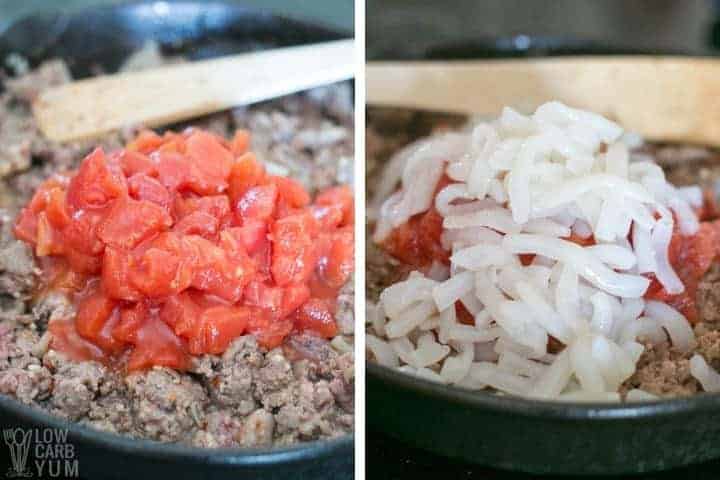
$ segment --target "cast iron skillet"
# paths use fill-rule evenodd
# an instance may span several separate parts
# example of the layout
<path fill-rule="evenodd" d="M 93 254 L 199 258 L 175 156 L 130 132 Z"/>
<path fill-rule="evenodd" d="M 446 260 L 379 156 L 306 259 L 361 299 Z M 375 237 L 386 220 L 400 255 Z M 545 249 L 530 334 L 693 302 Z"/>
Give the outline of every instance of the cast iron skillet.
<path fill-rule="evenodd" d="M 98 64 L 110 71 L 117 68 L 126 57 L 150 38 L 159 41 L 167 52 L 188 54 L 192 59 L 270 47 L 325 41 L 350 36 L 350 32 L 338 32 L 319 25 L 300 22 L 234 4 L 199 1 L 141 2 L 87 9 L 71 15 L 52 13 L 32 16 L 18 22 L 0 36 L 0 60 L 11 52 L 20 52 L 36 64 L 44 59 L 58 57 L 65 59 L 76 77 L 88 76 Z M 350 479 L 353 474 L 353 435 L 348 435 L 334 440 L 309 442 L 288 447 L 256 449 L 202 449 L 128 438 L 92 429 L 48 415 L 0 395 L 0 423 L 1 427 L 47 427 L 68 429 L 70 442 L 75 448 L 81 478 L 222 478 L 235 477 L 283 479 L 290 478 Z M 1 445 L 2 454 L 8 454 L 5 445 Z M 32 452 L 28 461 L 32 466 Z"/>
<path fill-rule="evenodd" d="M 649 472 L 710 460 L 720 456 L 720 395 L 702 394 L 685 399 L 612 405 L 544 402 L 448 387 L 410 376 L 368 362 L 366 385 L 366 416 L 369 427 L 414 446 L 446 456 L 500 468 L 535 473 L 611 474 Z M 424 58 L 452 58 L 511 57 L 605 53 L 640 53 L 635 51 L 604 49 L 596 44 L 565 39 L 523 38 L 519 42 L 511 38 L 442 46 L 425 51 Z M 408 59 L 414 57 L 395 50 L 392 59 Z"/>

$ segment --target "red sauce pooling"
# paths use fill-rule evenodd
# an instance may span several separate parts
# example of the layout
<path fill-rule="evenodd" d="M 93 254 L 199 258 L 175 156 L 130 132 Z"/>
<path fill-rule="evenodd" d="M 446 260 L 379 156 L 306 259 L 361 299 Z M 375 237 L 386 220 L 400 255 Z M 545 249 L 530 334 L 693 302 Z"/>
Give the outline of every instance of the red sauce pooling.
<path fill-rule="evenodd" d="M 248 149 L 249 134 L 239 130 L 230 142 L 205 131 L 190 129 L 180 134 L 143 132 L 123 150 L 107 155 L 99 148 L 85 158 L 77 171 L 55 176 L 42 184 L 16 221 L 15 236 L 33 246 L 44 274 L 44 290 L 61 290 L 72 298 L 77 310 L 75 318 L 52 321 L 53 347 L 78 360 L 120 361 L 131 371 L 159 365 L 185 370 L 192 355 L 222 353 L 233 339 L 244 334 L 255 334 L 263 347 L 270 349 L 280 345 L 293 330 L 310 331 L 327 339 L 336 335 L 335 302 L 339 290 L 351 276 L 354 267 L 353 196 L 349 186 L 333 187 L 319 194 L 314 202 L 302 186 L 291 178 L 269 175 Z"/>

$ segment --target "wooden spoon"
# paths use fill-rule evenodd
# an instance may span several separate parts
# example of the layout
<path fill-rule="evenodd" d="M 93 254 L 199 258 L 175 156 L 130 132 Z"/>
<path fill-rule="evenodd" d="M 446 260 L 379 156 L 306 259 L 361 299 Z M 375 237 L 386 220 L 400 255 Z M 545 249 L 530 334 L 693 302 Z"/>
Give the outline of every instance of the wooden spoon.
<path fill-rule="evenodd" d="M 367 68 L 367 103 L 371 104 L 497 116 L 504 106 L 511 106 L 527 113 L 548 100 L 558 100 L 572 106 L 593 111 L 615 120 L 628 130 L 636 132 L 651 140 L 702 144 L 720 147 L 720 61 L 706 58 L 632 56 L 628 57 L 572 57 L 524 60 L 370 63 Z"/>
<path fill-rule="evenodd" d="M 78 81 L 43 91 L 33 103 L 33 113 L 43 133 L 50 139 L 57 141 L 69 141 L 96 137 L 126 126 L 141 125 L 152 127 L 184 120 L 236 106 L 260 101 L 354 77 L 354 40 L 338 41 L 229 56 L 210 60 L 166 66 L 145 71 L 102 76 Z"/>

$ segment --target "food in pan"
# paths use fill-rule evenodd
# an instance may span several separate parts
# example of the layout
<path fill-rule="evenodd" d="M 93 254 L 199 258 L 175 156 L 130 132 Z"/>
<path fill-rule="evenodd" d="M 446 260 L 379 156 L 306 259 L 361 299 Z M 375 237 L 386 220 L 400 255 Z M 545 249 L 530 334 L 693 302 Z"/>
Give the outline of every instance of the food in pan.
<path fill-rule="evenodd" d="M 368 253 L 368 355 L 374 362 L 437 382 L 474 390 L 486 389 L 523 397 L 586 401 L 638 400 L 720 390 L 720 315 L 719 251 L 720 231 L 713 179 L 679 187 L 670 182 L 658 160 L 664 160 L 671 177 L 694 172 L 707 176 L 698 162 L 712 163 L 706 151 L 690 168 L 680 156 L 698 157 L 697 149 L 664 149 L 649 145 L 602 116 L 550 101 L 528 116 L 506 107 L 497 120 L 476 122 L 462 129 L 444 129 L 400 149 L 376 175 L 375 203 L 371 207 L 372 244 Z M 368 139 L 370 160 L 393 138 L 382 138 L 370 115 Z"/>
<path fill-rule="evenodd" d="M 7 82 L 1 99 L 0 151 L 2 226 L 0 249 L 0 392 L 59 416 L 94 427 L 136 437 L 208 447 L 271 446 L 337 436 L 353 431 L 353 285 L 352 102 L 348 85 L 340 84 L 213 116 L 164 132 L 129 129 L 93 143 L 58 145 L 42 139 L 29 113 L 29 104 L 40 89 L 70 80 L 65 65 L 54 60 Z"/>

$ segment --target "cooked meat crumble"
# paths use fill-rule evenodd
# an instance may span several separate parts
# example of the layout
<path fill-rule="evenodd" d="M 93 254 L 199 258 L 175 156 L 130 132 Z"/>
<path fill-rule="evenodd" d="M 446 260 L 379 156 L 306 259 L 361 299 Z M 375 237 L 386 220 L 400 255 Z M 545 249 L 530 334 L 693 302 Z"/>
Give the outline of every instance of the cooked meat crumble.
<path fill-rule="evenodd" d="M 0 79 L 6 88 L 0 97 L 0 393 L 54 414 L 100 429 L 142 438 L 207 447 L 242 447 L 278 445 L 343 435 L 353 430 L 353 355 L 336 350 L 325 340 L 293 337 L 282 347 L 266 352 L 251 335 L 237 338 L 223 354 L 198 356 L 188 373 L 160 367 L 127 375 L 94 361 L 74 362 L 50 348 L 50 333 L 45 331 L 51 318 L 65 318 L 73 311 L 64 296 L 52 294 L 36 298 L 39 271 L 29 246 L 15 239 L 11 230 L 20 206 L 26 203 L 38 185 L 52 173 L 74 168 L 96 143 L 82 142 L 60 145 L 44 140 L 30 114 L 30 102 L 44 88 L 70 81 L 68 70 L 62 61 L 50 61 L 15 79 Z M 249 129 L 253 136 L 253 150 L 272 173 L 297 178 L 311 193 L 335 184 L 352 183 L 353 145 L 352 90 L 348 84 L 339 84 L 212 116 L 190 123 L 227 137 L 238 128 Z M 345 285 L 338 299 L 337 322 L 345 343 L 352 344 L 354 318 L 352 285 Z M 108 151 L 120 148 L 137 132 L 130 129 L 110 135 L 98 142 Z M 157 57 L 143 64 L 157 64 Z"/>

